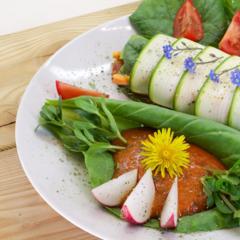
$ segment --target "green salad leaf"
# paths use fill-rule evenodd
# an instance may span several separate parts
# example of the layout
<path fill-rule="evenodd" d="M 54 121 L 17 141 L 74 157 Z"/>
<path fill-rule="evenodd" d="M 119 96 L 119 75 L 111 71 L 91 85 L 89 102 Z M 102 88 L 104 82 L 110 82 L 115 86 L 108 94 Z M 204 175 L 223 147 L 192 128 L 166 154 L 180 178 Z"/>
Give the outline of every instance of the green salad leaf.
<path fill-rule="evenodd" d="M 85 164 L 88 171 L 89 179 L 93 188 L 111 179 L 114 172 L 114 162 L 111 152 L 117 149 L 122 149 L 122 147 L 110 145 L 111 140 L 118 138 L 125 142 L 125 140 L 121 135 L 114 118 L 111 113 L 106 107 L 103 101 L 99 101 L 97 105 L 94 99 L 88 99 L 88 101 L 79 98 L 74 108 L 70 105 L 66 107 L 63 106 L 62 101 L 54 101 L 54 105 L 48 102 L 42 107 L 40 114 L 39 124 L 53 133 L 56 137 L 60 139 L 64 147 L 71 152 L 77 152 L 84 156 Z"/>
<path fill-rule="evenodd" d="M 108 150 L 111 149 L 111 145 L 110 145 L 106 143 L 96 143 L 91 146 L 85 153 L 84 151 L 84 156 L 86 167 L 88 170 L 89 179 L 91 183 L 92 187 L 94 187 L 98 186 L 112 178 L 114 171 L 114 163 L 112 155 Z"/>
<path fill-rule="evenodd" d="M 218 211 L 224 214 L 228 214 L 232 216 L 237 219 L 240 224 L 240 214 L 239 216 L 240 208 L 240 171 L 239 173 L 240 160 L 238 160 L 229 170 L 220 172 L 213 172 L 211 176 L 205 176 L 202 180 L 204 188 L 205 193 L 207 194 L 208 200 L 211 204 L 216 206 Z"/>
<path fill-rule="evenodd" d="M 176 229 L 176 232 L 183 233 L 189 233 L 201 231 L 211 231 L 220 229 L 224 229 L 238 227 L 239 223 L 237 219 L 234 219 L 232 215 L 227 214 L 223 214 L 216 210 L 216 209 L 213 209 L 206 211 L 194 214 L 195 215 L 187 216 L 180 218 L 178 225 Z"/>
<path fill-rule="evenodd" d="M 226 14 L 227 12 L 228 21 L 231 22 L 232 18 L 238 9 L 239 11 L 240 9 L 240 1 L 238 0 L 223 0 L 225 6 Z"/>
<path fill-rule="evenodd" d="M 219 41 L 220 41 L 225 33 L 228 26 L 228 23 L 227 18 L 225 14 L 225 7 L 221 0 L 194 0 L 194 4 L 195 6 L 199 11 L 202 18 L 204 31 L 204 38 L 199 42 L 205 45 L 209 45 L 218 46 Z"/>
<path fill-rule="evenodd" d="M 126 74 L 130 74 L 131 71 L 141 51 L 148 41 L 149 40 L 139 35 L 132 35 L 126 44 L 122 52 L 121 57 L 123 60 L 124 64 L 121 70 L 122 73 Z"/>
<path fill-rule="evenodd" d="M 239 222 L 235 219 L 234 219 L 232 215 L 226 215 L 221 213 L 215 209 L 211 209 L 211 210 L 206 211 L 194 214 L 195 215 L 181 217 L 179 220 L 177 227 L 174 232 L 183 233 L 190 233 L 204 231 L 211 231 L 221 229 L 232 228 L 237 227 L 239 226 Z M 159 220 L 157 219 L 152 218 L 147 222 L 143 225 L 146 227 L 155 229 L 160 230 L 162 230 L 159 224 Z M 109 207 L 105 208 L 112 214 L 117 217 L 121 219 L 121 210 L 118 208 L 107 208 Z"/>
<path fill-rule="evenodd" d="M 147 38 L 150 38 L 159 33 L 163 33 L 172 36 L 173 34 L 173 25 L 176 14 L 178 10 L 181 6 L 185 0 L 173 0 L 169 1 L 163 0 L 144 0 L 137 10 L 130 16 L 130 20 L 137 32 Z M 199 42 L 205 45 L 212 45 L 216 46 L 222 37 L 225 32 L 228 25 L 227 22 L 227 18 L 225 14 L 224 4 L 222 0 L 194 0 L 194 4 L 197 8 L 202 18 L 204 30 L 204 38 Z"/>

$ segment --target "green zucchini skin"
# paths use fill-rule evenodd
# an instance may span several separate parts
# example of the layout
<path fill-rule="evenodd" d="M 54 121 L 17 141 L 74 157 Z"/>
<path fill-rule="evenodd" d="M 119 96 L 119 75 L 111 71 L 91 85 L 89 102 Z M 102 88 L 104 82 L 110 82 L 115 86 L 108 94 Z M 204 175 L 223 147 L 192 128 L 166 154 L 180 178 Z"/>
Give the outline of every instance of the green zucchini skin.
<path fill-rule="evenodd" d="M 152 71 L 162 57 L 163 55 L 163 46 L 168 44 L 172 44 L 176 39 L 167 35 L 159 34 L 155 36 L 146 44 L 146 45 L 141 52 L 136 61 L 131 72 L 130 77 L 130 87 L 131 91 L 135 93 L 147 95 L 148 93 L 148 89 L 149 81 Z"/>
<path fill-rule="evenodd" d="M 231 56 L 224 61 L 215 69 L 215 73 L 221 75 L 219 83 L 215 82 L 208 78 L 208 79 L 205 83 L 201 89 L 196 101 L 195 115 L 206 118 L 226 124 L 227 124 L 228 120 L 229 111 L 231 107 L 232 100 L 236 86 L 231 83 L 230 78 L 231 72 L 227 69 L 231 69 L 239 65 L 240 65 L 240 58 L 235 56 Z M 220 74 L 226 71 L 228 72 L 222 75 Z"/>
<path fill-rule="evenodd" d="M 229 112 L 228 121 L 228 125 L 236 129 L 240 130 L 240 88 L 238 87 L 235 91 L 231 105 L 230 111 Z"/>
<path fill-rule="evenodd" d="M 163 57 L 154 70 L 150 80 L 149 89 L 149 97 L 151 101 L 159 105 L 169 108 L 173 108 L 174 97 L 178 83 L 185 71 L 184 63 L 185 59 L 190 57 L 194 58 L 196 56 L 202 51 L 204 50 L 205 46 L 199 44 L 190 40 L 183 38 L 181 38 L 174 42 L 173 47 L 175 51 L 178 49 L 185 49 L 174 55 L 169 59 Z M 186 47 L 190 49 L 192 50 L 186 50 Z"/>
<path fill-rule="evenodd" d="M 201 88 L 205 82 L 208 78 L 208 75 L 211 69 L 214 69 L 226 59 L 229 55 L 225 53 L 218 49 L 208 46 L 194 58 L 194 62 L 199 63 L 204 62 L 208 64 L 198 64 L 194 74 L 190 73 L 187 71 L 183 74 L 178 84 L 174 98 L 174 109 L 177 111 L 183 112 L 191 114 L 194 114 L 195 101 L 199 93 Z"/>

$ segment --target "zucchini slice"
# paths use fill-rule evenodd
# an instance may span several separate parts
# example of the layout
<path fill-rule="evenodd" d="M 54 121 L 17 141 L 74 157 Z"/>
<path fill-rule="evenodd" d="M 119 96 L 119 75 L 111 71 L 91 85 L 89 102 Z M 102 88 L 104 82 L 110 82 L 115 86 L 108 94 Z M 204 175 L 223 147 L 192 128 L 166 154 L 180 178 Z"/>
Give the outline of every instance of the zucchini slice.
<path fill-rule="evenodd" d="M 163 46 L 169 44 L 171 45 L 176 39 L 172 37 L 161 34 L 158 34 L 151 39 L 143 49 L 137 59 L 136 63 L 135 63 L 131 73 L 130 80 L 130 88 L 132 92 L 140 94 L 144 94 L 147 95 L 148 93 L 148 87 L 149 81 L 152 71 L 162 57 L 163 55 Z"/>
<path fill-rule="evenodd" d="M 196 68 L 195 73 L 193 74 L 189 72 L 185 72 L 182 76 L 176 90 L 176 93 L 174 99 L 174 109 L 178 111 L 187 113 L 194 114 L 194 110 L 195 102 L 200 90 L 204 83 L 208 79 L 208 75 L 211 69 L 214 69 L 229 56 L 229 55 L 220 50 L 213 47 L 206 47 L 203 51 L 196 56 L 194 60 L 197 65 Z"/>
<path fill-rule="evenodd" d="M 149 90 L 149 96 L 151 100 L 155 103 L 169 108 L 173 108 L 173 101 L 176 89 L 177 86 L 182 75 L 185 71 L 184 64 L 185 59 L 189 57 L 194 57 L 201 52 L 204 48 L 204 46 L 190 40 L 184 38 L 180 38 L 182 39 L 177 40 L 173 45 L 174 50 L 180 49 L 186 49 L 172 55 L 172 59 L 168 59 L 164 56 L 160 61 L 156 67 L 153 73 L 150 81 Z M 186 50 L 187 47 L 190 50 Z"/>
<path fill-rule="evenodd" d="M 230 69 L 240 66 L 240 57 L 233 56 L 228 58 L 215 69 L 216 74 L 220 75 L 219 82 L 215 82 L 209 79 L 205 83 L 201 89 L 199 95 L 197 99 L 196 104 L 195 115 L 199 116 L 220 122 L 226 124 L 228 120 L 228 117 L 233 97 L 236 87 L 231 81 L 230 78 L 231 73 Z"/>
<path fill-rule="evenodd" d="M 228 125 L 239 130 L 240 130 L 240 88 L 238 87 L 235 91 L 231 106 L 229 114 Z"/>

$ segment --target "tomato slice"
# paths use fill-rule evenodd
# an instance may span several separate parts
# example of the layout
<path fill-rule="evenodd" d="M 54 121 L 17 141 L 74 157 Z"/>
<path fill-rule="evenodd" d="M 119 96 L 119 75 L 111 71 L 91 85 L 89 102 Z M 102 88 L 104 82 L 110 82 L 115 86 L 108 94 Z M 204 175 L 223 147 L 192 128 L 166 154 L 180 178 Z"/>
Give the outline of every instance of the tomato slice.
<path fill-rule="evenodd" d="M 223 51 L 230 54 L 240 56 L 240 11 L 238 11 L 234 16 L 231 23 L 226 32 L 224 36 L 219 44 L 219 48 Z"/>
<path fill-rule="evenodd" d="M 58 95 L 62 97 L 62 99 L 68 99 L 81 96 L 86 96 L 103 97 L 108 97 L 108 95 L 99 92 L 94 90 L 89 90 L 71 85 L 66 83 L 64 83 L 58 80 L 56 80 L 56 87 L 58 94 Z"/>
<path fill-rule="evenodd" d="M 196 7 L 194 5 L 192 0 L 186 0 L 177 13 L 174 22 L 174 37 L 184 37 L 194 41 L 198 41 L 202 39 L 204 37 L 204 33 L 202 21 L 201 16 L 198 11 Z"/>

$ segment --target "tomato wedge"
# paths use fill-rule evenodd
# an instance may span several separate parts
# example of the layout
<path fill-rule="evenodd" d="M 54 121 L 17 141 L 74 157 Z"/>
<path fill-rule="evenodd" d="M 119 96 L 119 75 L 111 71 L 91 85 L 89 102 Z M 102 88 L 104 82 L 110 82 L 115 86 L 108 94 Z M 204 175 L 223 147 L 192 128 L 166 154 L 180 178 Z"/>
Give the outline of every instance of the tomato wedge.
<path fill-rule="evenodd" d="M 198 11 L 196 7 L 194 5 L 192 0 L 186 0 L 177 13 L 174 22 L 174 37 L 184 37 L 194 41 L 198 41 L 202 39 L 204 37 L 204 33 L 202 21 L 201 16 Z"/>
<path fill-rule="evenodd" d="M 234 16 L 231 23 L 226 32 L 224 36 L 219 44 L 219 48 L 223 51 L 230 54 L 240 56 L 240 11 L 238 11 Z"/>
<path fill-rule="evenodd" d="M 99 92 L 94 90 L 89 90 L 71 85 L 66 83 L 64 83 L 58 80 L 56 80 L 56 87 L 58 94 L 58 95 L 62 97 L 62 99 L 68 99 L 81 96 L 86 96 L 103 97 L 108 97 L 108 95 Z"/>

